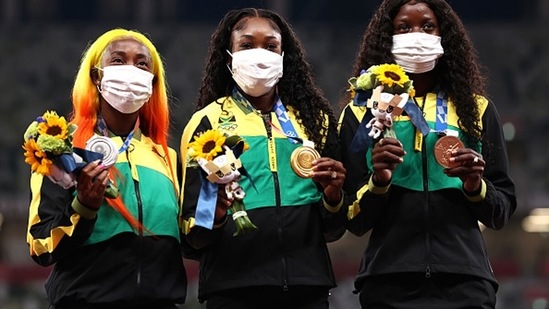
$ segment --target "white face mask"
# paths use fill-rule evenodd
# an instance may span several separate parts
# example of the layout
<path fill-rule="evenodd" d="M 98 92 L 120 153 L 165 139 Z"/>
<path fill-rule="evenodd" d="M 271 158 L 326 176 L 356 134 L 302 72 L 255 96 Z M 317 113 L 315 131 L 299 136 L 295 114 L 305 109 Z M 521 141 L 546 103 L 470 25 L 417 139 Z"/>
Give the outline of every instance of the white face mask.
<path fill-rule="evenodd" d="M 106 101 L 113 107 L 122 113 L 129 114 L 136 112 L 148 101 L 152 93 L 152 81 L 155 76 L 151 73 L 131 65 L 113 65 L 102 68 L 103 73 L 103 77 L 101 81 L 101 86 L 98 90 Z"/>
<path fill-rule="evenodd" d="M 393 35 L 393 42 L 392 53 L 396 63 L 402 67 L 405 72 L 418 74 L 433 70 L 439 57 L 441 57 L 444 53 L 441 43 L 441 37 L 434 35 L 418 32 L 414 32 L 410 33 Z"/>
<path fill-rule="evenodd" d="M 254 97 L 260 96 L 266 93 L 275 86 L 283 74 L 283 56 L 271 51 L 261 48 L 256 48 L 236 52 L 232 54 L 227 51 L 232 57 L 231 72 L 233 78 L 238 86 L 247 94 Z"/>

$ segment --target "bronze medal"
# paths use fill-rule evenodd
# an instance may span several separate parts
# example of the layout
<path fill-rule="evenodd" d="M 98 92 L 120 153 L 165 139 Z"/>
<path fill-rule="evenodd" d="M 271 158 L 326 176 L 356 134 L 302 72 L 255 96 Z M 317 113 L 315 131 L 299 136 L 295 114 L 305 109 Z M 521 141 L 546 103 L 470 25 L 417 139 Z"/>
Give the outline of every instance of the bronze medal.
<path fill-rule="evenodd" d="M 320 158 L 320 154 L 313 148 L 308 146 L 300 146 L 294 150 L 291 156 L 290 161 L 291 166 L 295 173 L 299 176 L 303 178 L 309 178 L 311 173 L 312 173 L 313 161 Z"/>
<path fill-rule="evenodd" d="M 454 163 L 449 162 L 453 151 L 465 147 L 461 140 L 457 137 L 453 136 L 447 136 L 449 135 L 441 137 L 435 144 L 434 149 L 434 154 L 437 161 L 441 166 L 445 168 L 450 168 L 459 165 Z"/>

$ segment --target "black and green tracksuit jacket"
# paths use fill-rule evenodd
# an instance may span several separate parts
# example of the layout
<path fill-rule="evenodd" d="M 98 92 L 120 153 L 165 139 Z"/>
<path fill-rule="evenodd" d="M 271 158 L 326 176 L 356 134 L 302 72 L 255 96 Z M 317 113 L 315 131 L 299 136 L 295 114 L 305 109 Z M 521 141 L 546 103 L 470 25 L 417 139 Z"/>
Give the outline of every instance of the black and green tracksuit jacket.
<path fill-rule="evenodd" d="M 465 146 L 481 152 L 486 163 L 480 192 L 474 196 L 468 196 L 462 190 L 462 182 L 458 177 L 450 178 L 443 173 L 443 168 L 436 161 L 433 154 L 434 145 L 439 136 L 433 131 L 422 139 L 408 117 L 404 115 L 397 118 L 394 124 L 397 137 L 406 151 L 403 162 L 393 172 L 391 184 L 386 187 L 375 187 L 370 177 L 373 171 L 371 164 L 371 145 L 366 155 L 346 151 L 343 160 L 348 172 L 345 188 L 350 193 L 355 193 L 348 209 L 348 230 L 357 235 L 371 231 L 356 282 L 357 290 L 361 288 L 363 279 L 368 276 L 399 273 L 418 272 L 423 273 L 428 277 L 433 273 L 448 273 L 469 275 L 488 280 L 497 286 L 486 251 L 479 222 L 492 229 L 501 229 L 508 221 L 516 207 L 514 183 L 509 175 L 506 147 L 498 114 L 494 105 L 483 97 L 477 97 L 483 137 L 477 144 Z M 339 123 L 340 137 L 343 149 L 348 150 L 360 122 L 368 110 L 364 107 L 355 106 L 351 103 L 342 112 Z M 431 129 L 435 129 L 436 105 L 437 93 L 428 93 L 425 98 L 416 98 Z M 458 125 L 458 119 L 453 102 L 448 100 L 448 128 L 458 131 L 462 140 L 466 140 Z"/>
<path fill-rule="evenodd" d="M 240 157 L 242 164 L 252 179 L 254 187 L 247 176 L 239 181 L 246 194 L 244 201 L 249 218 L 258 227 L 258 231 L 233 237 L 235 227 L 231 217 L 211 230 L 193 225 L 200 185 L 199 168 L 190 167 L 184 168 L 183 185 L 183 211 L 188 233 L 187 239 L 194 248 L 200 249 L 200 269 L 199 298 L 204 300 L 211 294 L 236 288 L 255 286 L 278 286 L 282 289 L 290 289 L 294 286 L 314 286 L 330 288 L 336 286 L 326 242 L 340 237 L 346 229 L 338 217 L 340 205 L 331 208 L 322 198 L 322 189 L 309 178 L 299 178 L 290 166 L 290 157 L 293 150 L 301 145 L 292 143 L 269 124 L 267 120 L 271 121 L 274 127 L 281 127 L 274 112 L 262 115 L 255 111 L 248 110 L 231 96 L 219 99 L 194 114 L 185 129 L 181 140 L 181 153 L 184 159 L 187 155 L 187 148 L 194 136 L 209 129 L 218 129 L 230 135 L 238 135 L 244 138 L 249 147 Z M 333 153 L 324 152 L 323 156 L 338 157 L 337 127 L 331 128 L 325 139 L 325 149 L 332 149 Z M 299 137 L 307 138 L 301 126 L 296 120 L 292 108 L 287 106 L 287 112 Z"/>
<path fill-rule="evenodd" d="M 181 230 L 178 221 L 179 206 L 178 201 L 178 182 L 176 169 L 177 157 L 174 149 L 169 149 L 172 166 L 168 165 L 163 149 L 149 138 L 136 131 L 127 150 L 119 155 L 115 167 L 120 177 L 117 182 L 123 202 L 132 215 L 153 235 L 136 232 L 118 212 L 104 202 L 98 211 L 92 211 L 78 202 L 74 187 L 66 190 L 41 175 L 35 174 L 31 176 L 32 199 L 30 204 L 27 240 L 32 258 L 40 265 L 55 265 L 46 283 L 47 297 L 52 305 L 64 307 L 108 304 L 133 305 L 183 303 L 186 295 L 186 276 L 182 261 L 180 241 Z M 119 148 L 123 142 L 120 137 L 110 137 Z"/>

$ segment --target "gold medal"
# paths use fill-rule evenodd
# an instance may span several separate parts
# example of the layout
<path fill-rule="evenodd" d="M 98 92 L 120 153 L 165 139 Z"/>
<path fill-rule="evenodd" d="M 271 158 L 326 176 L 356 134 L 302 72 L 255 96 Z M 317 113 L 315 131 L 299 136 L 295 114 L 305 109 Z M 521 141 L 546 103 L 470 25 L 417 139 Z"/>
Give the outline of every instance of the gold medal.
<path fill-rule="evenodd" d="M 435 144 L 434 149 L 434 154 L 436 159 L 439 164 L 445 168 L 449 168 L 457 166 L 457 164 L 449 162 L 453 151 L 465 147 L 461 140 L 457 137 L 453 136 L 447 136 L 449 135 L 441 137 Z"/>
<path fill-rule="evenodd" d="M 300 146 L 294 150 L 291 156 L 290 163 L 292 168 L 297 175 L 303 178 L 309 178 L 313 170 L 313 161 L 320 158 L 320 154 L 313 148 L 308 146 Z"/>

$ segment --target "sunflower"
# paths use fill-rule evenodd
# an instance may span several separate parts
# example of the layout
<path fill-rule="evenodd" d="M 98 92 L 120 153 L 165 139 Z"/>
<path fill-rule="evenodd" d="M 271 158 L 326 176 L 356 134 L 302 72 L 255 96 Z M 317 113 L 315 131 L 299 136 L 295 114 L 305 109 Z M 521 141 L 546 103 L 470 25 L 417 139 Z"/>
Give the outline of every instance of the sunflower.
<path fill-rule="evenodd" d="M 384 64 L 379 66 L 375 69 L 375 73 L 380 84 L 386 86 L 391 87 L 395 84 L 403 88 L 406 83 L 410 81 L 408 77 L 404 71 L 399 65 L 395 64 Z"/>
<path fill-rule="evenodd" d="M 196 159 L 201 158 L 205 159 L 209 161 L 213 160 L 218 154 L 223 152 L 222 146 L 224 145 L 226 137 L 223 134 L 216 130 L 209 130 L 201 134 L 196 135 L 193 142 L 189 146 L 189 154 Z"/>
<path fill-rule="evenodd" d="M 41 135 L 48 135 L 58 139 L 65 140 L 68 136 L 68 127 L 67 122 L 64 117 L 57 116 L 57 112 L 49 111 L 44 113 L 44 115 L 38 119 L 38 133 Z"/>
<path fill-rule="evenodd" d="M 31 171 L 44 175 L 49 175 L 51 172 L 52 161 L 48 159 L 46 153 L 40 149 L 38 145 L 34 139 L 30 139 L 24 142 L 23 148 L 25 151 L 24 155 L 25 157 L 25 162 L 31 165 Z"/>

